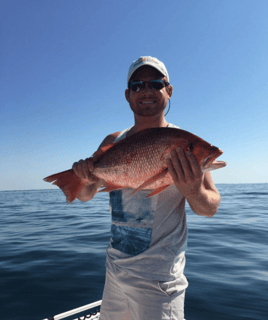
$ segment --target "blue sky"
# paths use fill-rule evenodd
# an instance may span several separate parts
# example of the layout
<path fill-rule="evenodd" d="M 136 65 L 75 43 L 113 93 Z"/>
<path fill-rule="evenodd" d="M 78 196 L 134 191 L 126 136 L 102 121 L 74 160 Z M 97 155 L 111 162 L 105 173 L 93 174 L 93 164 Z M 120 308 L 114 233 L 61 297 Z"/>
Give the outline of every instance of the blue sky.
<path fill-rule="evenodd" d="M 128 69 L 131 63 L 142 55 L 148 55 L 156 57 L 165 63 L 174 89 L 167 121 L 196 134 L 225 151 L 219 159 L 227 161 L 228 167 L 212 172 L 214 183 L 259 183 L 268 182 L 268 107 L 268 1 L 250 0 L 213 0 L 135 1 L 47 0 L 43 1 L 27 0 L 0 1 L 0 142 L 0 190 L 44 189 L 57 188 L 41 180 L 51 174 L 71 168 L 73 162 L 91 156 L 106 135 L 133 125 L 134 117 L 124 96 Z"/>

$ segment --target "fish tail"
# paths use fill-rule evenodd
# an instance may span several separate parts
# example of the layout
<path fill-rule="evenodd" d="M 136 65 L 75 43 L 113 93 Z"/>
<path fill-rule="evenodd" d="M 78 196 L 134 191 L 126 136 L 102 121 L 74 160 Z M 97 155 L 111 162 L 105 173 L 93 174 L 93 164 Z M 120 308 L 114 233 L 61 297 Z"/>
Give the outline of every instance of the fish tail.
<path fill-rule="evenodd" d="M 62 190 L 66 197 L 66 202 L 67 200 L 68 204 L 72 203 L 76 198 L 79 193 L 85 185 L 85 183 L 81 181 L 81 179 L 74 173 L 73 169 L 71 169 L 66 171 L 55 174 L 52 175 L 45 178 L 44 177 L 44 181 L 49 182 L 57 186 Z"/>

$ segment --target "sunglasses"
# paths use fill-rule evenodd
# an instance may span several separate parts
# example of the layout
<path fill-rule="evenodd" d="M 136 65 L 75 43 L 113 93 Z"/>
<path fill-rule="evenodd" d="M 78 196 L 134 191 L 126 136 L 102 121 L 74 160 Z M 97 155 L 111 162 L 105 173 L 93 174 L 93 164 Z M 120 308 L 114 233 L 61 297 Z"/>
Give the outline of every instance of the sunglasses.
<path fill-rule="evenodd" d="M 135 92 L 137 92 L 141 91 L 145 89 L 145 84 L 148 83 L 150 89 L 154 89 L 159 90 L 163 88 L 168 85 L 169 85 L 169 82 L 162 80 L 154 79 L 156 80 L 146 81 L 132 81 L 128 84 L 128 88 Z"/>

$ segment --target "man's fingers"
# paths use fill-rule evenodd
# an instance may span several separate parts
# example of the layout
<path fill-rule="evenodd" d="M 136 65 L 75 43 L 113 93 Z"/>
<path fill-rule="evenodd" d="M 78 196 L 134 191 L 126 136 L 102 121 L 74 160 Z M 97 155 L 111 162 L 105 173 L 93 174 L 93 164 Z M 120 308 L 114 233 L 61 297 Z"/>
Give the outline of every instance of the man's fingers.
<path fill-rule="evenodd" d="M 84 161 L 80 164 L 81 166 L 81 170 L 83 173 L 84 178 L 87 179 L 88 179 L 89 175 L 89 171 L 87 165 L 85 161 Z"/>
<path fill-rule="evenodd" d="M 82 178 L 81 173 L 81 171 L 79 169 L 79 163 L 77 162 L 75 162 L 72 167 L 73 170 L 78 177 Z"/>
<path fill-rule="evenodd" d="M 94 171 L 94 162 L 92 158 L 88 158 L 84 161 L 86 161 L 88 168 L 89 171 L 92 172 Z"/>
<path fill-rule="evenodd" d="M 203 174 L 201 170 L 201 168 L 199 164 L 194 156 L 191 152 L 188 152 L 187 155 L 188 160 L 191 166 L 192 171 L 195 177 L 201 177 Z"/>
<path fill-rule="evenodd" d="M 178 155 L 178 151 L 177 153 L 174 149 L 171 153 L 171 157 L 170 160 L 173 167 L 174 168 L 173 171 L 174 174 L 173 179 L 177 176 L 177 180 L 182 181 L 184 178 L 184 173 L 183 169 L 182 164 Z"/>
<path fill-rule="evenodd" d="M 175 170 L 172 162 L 171 159 L 167 159 L 167 165 L 169 172 L 172 177 L 175 182 L 178 178 L 177 174 Z"/>
<path fill-rule="evenodd" d="M 99 179 L 93 176 L 92 176 L 91 172 L 94 171 L 94 162 L 92 158 L 88 158 L 84 160 L 79 160 L 79 161 L 74 163 L 72 167 L 72 168 L 77 176 L 82 179 L 86 179 L 91 181 L 91 179 L 93 183 Z"/>

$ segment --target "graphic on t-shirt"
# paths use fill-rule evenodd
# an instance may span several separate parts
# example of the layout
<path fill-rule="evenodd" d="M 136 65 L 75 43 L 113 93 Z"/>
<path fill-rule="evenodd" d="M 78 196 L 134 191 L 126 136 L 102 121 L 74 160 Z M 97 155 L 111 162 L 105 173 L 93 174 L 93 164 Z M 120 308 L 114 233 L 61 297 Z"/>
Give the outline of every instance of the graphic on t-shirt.
<path fill-rule="evenodd" d="M 130 227 L 126 227 L 114 225 L 113 224 L 111 228 L 112 238 L 112 247 L 126 254 L 134 256 L 143 252 L 148 249 L 151 242 L 152 228 L 142 228 L 138 229 Z"/>
<path fill-rule="evenodd" d="M 110 192 L 110 205 L 112 216 L 112 224 L 111 228 L 112 240 L 112 247 L 126 254 L 135 255 L 142 253 L 150 246 L 152 234 L 153 214 L 150 210 L 152 207 L 152 198 L 147 198 L 140 194 L 132 195 L 138 197 L 137 201 L 129 201 L 129 196 L 126 195 L 125 200 L 122 196 L 122 190 Z"/>

